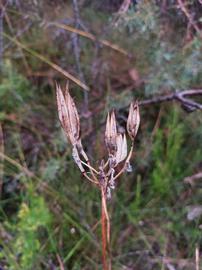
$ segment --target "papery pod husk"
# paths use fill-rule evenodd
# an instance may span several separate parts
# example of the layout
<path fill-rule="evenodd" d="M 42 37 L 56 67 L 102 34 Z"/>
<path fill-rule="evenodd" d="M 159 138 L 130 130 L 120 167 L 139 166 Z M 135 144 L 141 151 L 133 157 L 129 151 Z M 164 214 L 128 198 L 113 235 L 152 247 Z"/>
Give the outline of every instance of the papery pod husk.
<path fill-rule="evenodd" d="M 138 102 L 134 102 L 130 104 L 129 113 L 127 121 L 127 131 L 131 139 L 134 140 L 136 136 L 140 123 L 140 118 L 139 107 Z"/>
<path fill-rule="evenodd" d="M 58 111 L 59 119 L 64 130 L 72 145 L 75 145 L 79 139 L 80 135 L 80 123 L 77 109 L 76 108 L 75 104 L 71 96 L 70 95 L 68 88 L 67 87 L 64 95 L 60 86 L 56 84 L 56 95 L 57 99 Z"/>
<path fill-rule="evenodd" d="M 84 150 L 83 146 L 81 142 L 81 140 L 80 138 L 77 142 L 76 146 L 78 150 L 78 151 L 81 155 L 81 157 L 82 155 L 84 159 L 87 163 L 89 161 L 88 157 L 85 151 Z"/>
<path fill-rule="evenodd" d="M 73 146 L 72 152 L 72 156 L 74 160 L 74 161 L 77 165 L 82 173 L 86 172 L 85 171 L 85 170 L 81 162 L 81 160 L 79 156 L 78 150 L 77 150 L 76 146 Z"/>
<path fill-rule="evenodd" d="M 108 113 L 106 124 L 105 137 L 105 142 L 109 153 L 113 155 L 116 151 L 117 147 L 116 143 L 117 133 L 116 120 L 114 111 L 110 112 L 112 113 Z"/>
<path fill-rule="evenodd" d="M 116 164 L 117 164 L 124 160 L 127 156 L 127 142 L 125 132 L 122 136 L 122 134 L 118 134 L 117 139 L 117 149 L 115 159 L 116 157 Z"/>

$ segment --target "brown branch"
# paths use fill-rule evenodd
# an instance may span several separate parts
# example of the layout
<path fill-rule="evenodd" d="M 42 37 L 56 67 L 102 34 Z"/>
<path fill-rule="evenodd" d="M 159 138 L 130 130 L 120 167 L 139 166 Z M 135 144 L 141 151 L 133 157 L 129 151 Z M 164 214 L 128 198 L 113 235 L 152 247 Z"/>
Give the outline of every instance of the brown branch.
<path fill-rule="evenodd" d="M 183 183 L 187 183 L 191 185 L 192 187 L 195 183 L 195 179 L 196 180 L 202 179 L 202 172 L 199 172 L 199 173 L 186 177 L 185 177 L 183 181 L 185 182 Z"/>
<path fill-rule="evenodd" d="M 170 94 L 163 96 L 155 97 L 151 99 L 140 101 L 139 104 L 140 105 L 144 106 L 159 103 L 173 101 L 173 100 L 177 101 L 183 105 L 185 109 L 186 109 L 189 111 L 193 111 L 197 109 L 198 109 L 202 110 L 202 104 L 194 101 L 190 99 L 190 97 L 195 96 L 202 96 L 202 89 L 189 89 L 191 90 L 178 91 L 172 94 Z"/>
<path fill-rule="evenodd" d="M 198 109 L 202 111 L 202 104 L 194 101 L 190 99 L 193 96 L 201 96 L 202 98 L 202 89 L 190 89 L 188 90 L 177 91 L 174 93 L 162 96 L 156 96 L 150 99 L 142 100 L 138 101 L 139 106 L 146 106 L 167 102 L 176 101 L 182 105 L 184 109 L 188 112 L 192 112 Z M 128 105 L 127 107 L 123 106 L 125 107 L 122 107 L 118 110 L 119 114 L 124 121 L 127 121 L 127 119 L 124 115 L 124 112 L 128 109 Z M 104 102 L 103 104 L 99 104 L 99 107 L 95 109 L 94 114 L 95 115 L 99 113 L 103 110 L 104 106 Z M 85 137 L 89 137 L 92 136 L 92 131 L 86 134 L 85 133 Z M 105 122 L 104 121 L 100 123 L 100 126 L 104 126 Z"/>

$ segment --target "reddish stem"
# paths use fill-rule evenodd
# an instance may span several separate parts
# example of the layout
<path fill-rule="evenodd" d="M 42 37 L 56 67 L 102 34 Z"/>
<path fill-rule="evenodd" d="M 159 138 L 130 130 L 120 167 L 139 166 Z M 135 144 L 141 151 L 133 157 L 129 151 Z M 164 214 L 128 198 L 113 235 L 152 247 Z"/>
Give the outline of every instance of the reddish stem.
<path fill-rule="evenodd" d="M 106 217 L 106 215 L 104 206 L 105 200 L 104 202 L 105 198 L 103 195 L 103 191 L 102 194 L 102 206 L 101 204 L 102 212 L 101 217 L 102 233 L 102 256 L 103 270 L 108 270 L 107 259 L 107 235 L 106 224 L 107 226 L 106 220 L 107 222 Z"/>

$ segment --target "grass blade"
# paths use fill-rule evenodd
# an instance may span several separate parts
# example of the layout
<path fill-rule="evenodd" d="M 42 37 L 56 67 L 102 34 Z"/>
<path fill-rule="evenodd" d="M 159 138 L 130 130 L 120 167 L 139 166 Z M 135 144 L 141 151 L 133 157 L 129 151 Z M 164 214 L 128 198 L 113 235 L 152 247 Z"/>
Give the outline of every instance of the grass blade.
<path fill-rule="evenodd" d="M 70 80 L 72 81 L 81 87 L 85 90 L 89 91 L 90 90 L 88 86 L 80 81 L 80 80 L 75 77 L 68 72 L 66 71 L 56 64 L 52 62 L 46 58 L 42 55 L 29 48 L 24 44 L 19 41 L 15 38 L 12 37 L 4 32 L 3 31 L 3 36 L 4 36 L 17 45 L 21 48 L 28 52 L 29 53 L 33 56 L 52 67 L 54 69 L 62 74 Z"/>

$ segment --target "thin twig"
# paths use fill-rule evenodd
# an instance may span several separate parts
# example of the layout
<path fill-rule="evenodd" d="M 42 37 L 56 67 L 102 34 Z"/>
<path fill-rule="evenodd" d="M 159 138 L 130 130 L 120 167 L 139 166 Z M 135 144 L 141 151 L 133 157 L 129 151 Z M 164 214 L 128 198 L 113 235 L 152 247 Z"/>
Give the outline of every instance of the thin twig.
<path fill-rule="evenodd" d="M 0 71 L 2 70 L 3 64 L 3 50 L 4 52 L 3 45 L 3 20 L 6 12 L 6 8 L 9 2 L 8 0 L 7 0 L 5 4 L 2 3 L 2 0 L 0 0 Z"/>
<path fill-rule="evenodd" d="M 96 39 L 98 38 L 94 35 L 88 32 L 77 29 L 68 25 L 63 24 L 55 22 L 52 22 L 48 24 L 51 25 L 53 25 L 59 28 L 61 28 L 65 30 L 79 34 L 79 35 L 87 38 L 95 42 L 98 42 L 105 46 L 110 48 L 128 57 L 131 55 L 125 50 L 121 48 L 116 44 L 110 42 L 104 39 Z"/>
<path fill-rule="evenodd" d="M 8 28 L 13 35 L 14 35 L 14 29 L 12 25 L 8 15 L 7 14 L 7 10 L 6 8 L 9 1 L 3 6 L 2 1 L 0 0 L 0 6 L 1 10 L 3 10 L 1 15 L 2 19 L 2 31 L 1 36 L 2 34 L 2 41 L 3 39 L 3 18 L 5 18 L 5 20 L 8 26 Z M 26 70 L 29 75 L 31 70 L 21 47 L 19 47 L 19 51 L 21 52 L 22 56 L 22 60 Z M 26 23 L 26 26 L 24 28 L 17 32 L 16 37 L 18 37 L 18 38 L 31 27 L 32 23 L 28 22 L 30 23 Z M 5 44 L 7 45 L 3 47 L 3 41 L 2 44 L 2 55 L 4 51 L 5 50 L 9 47 L 12 42 L 9 42 L 9 44 Z"/>
<path fill-rule="evenodd" d="M 111 24 L 115 26 L 115 27 L 118 26 L 120 19 L 125 15 L 129 8 L 131 4 L 131 0 L 123 0 L 123 2 L 120 7 Z"/>
<path fill-rule="evenodd" d="M 90 165 L 89 166 L 89 162 L 88 164 L 81 160 L 81 163 L 85 165 L 87 167 L 92 170 L 97 174 L 99 174 L 97 170 L 95 169 Z"/>
<path fill-rule="evenodd" d="M 0 156 L 0 198 L 2 194 L 3 179 L 4 169 L 4 155 Z M 4 144 L 3 131 L 1 123 L 0 124 L 0 152 L 3 153 L 4 153 Z"/>
<path fill-rule="evenodd" d="M 94 175 L 94 170 L 98 175 L 98 172 L 94 169 L 93 171 L 93 167 L 92 167 L 88 158 L 84 151 L 82 151 L 81 154 L 85 160 L 87 164 L 86 163 L 87 166 L 90 170 L 90 172 L 94 180 L 93 181 L 93 182 L 98 183 L 98 180 L 95 174 Z M 83 162 L 81 159 L 81 164 Z"/>
<path fill-rule="evenodd" d="M 75 61 L 79 77 L 79 78 L 82 82 L 86 84 L 86 83 L 82 69 L 80 63 L 80 50 L 81 52 L 80 46 L 80 42 L 79 37 L 77 33 L 72 33 L 72 37 L 73 49 L 75 57 Z M 81 20 L 79 13 L 79 9 L 77 0 L 72 0 L 73 9 L 74 15 L 75 27 L 78 28 L 85 28 L 85 27 Z M 89 102 L 88 97 L 88 93 L 86 92 L 84 92 L 84 113 L 87 113 L 88 111 L 88 104 Z"/>
<path fill-rule="evenodd" d="M 34 173 L 33 173 L 25 167 L 23 166 L 19 163 L 13 159 L 9 157 L 2 152 L 0 152 L 0 158 L 3 159 L 13 165 L 17 168 L 23 172 L 29 177 L 34 177 Z"/>
<path fill-rule="evenodd" d="M 183 2 L 182 0 L 177 0 L 178 2 L 178 4 L 180 8 L 187 18 L 188 18 L 189 22 L 193 27 L 199 35 L 201 37 L 202 37 L 202 33 L 199 27 L 198 26 L 194 21 L 192 16 L 189 12 L 187 8 Z"/>
<path fill-rule="evenodd" d="M 56 254 L 57 259 L 59 264 L 60 270 L 65 270 L 62 260 L 63 259 L 61 259 L 59 254 Z"/>
<path fill-rule="evenodd" d="M 3 64 L 3 10 L 1 6 L 0 11 L 0 71 L 2 70 Z"/>
<path fill-rule="evenodd" d="M 18 31 L 17 32 L 17 33 L 12 37 L 16 39 L 22 36 L 22 34 L 23 34 L 28 31 L 29 31 L 30 27 L 32 26 L 32 22 L 30 22 L 26 24 L 26 26 Z M 4 51 L 8 49 L 13 43 L 11 40 L 10 42 L 8 42 L 5 46 L 4 44 L 3 51 Z M 10 32 L 14 32 L 11 30 L 12 27 L 10 25 L 9 29 L 10 28 Z M 7 23 L 8 25 L 8 22 Z"/>
<path fill-rule="evenodd" d="M 200 262 L 200 255 L 199 246 L 197 243 L 195 250 L 195 258 L 196 266 L 196 270 L 199 270 L 200 268 L 200 264 L 199 266 Z"/>
<path fill-rule="evenodd" d="M 98 182 L 97 182 L 89 177 L 86 172 L 83 172 L 83 175 L 91 182 L 97 185 L 99 185 Z"/>
<path fill-rule="evenodd" d="M 17 39 L 12 37 L 4 32 L 3 35 L 17 45 L 26 51 L 40 60 L 45 63 L 52 67 L 52 68 L 56 70 L 62 74 L 70 80 L 72 81 L 81 87 L 85 90 L 89 91 L 89 87 L 83 83 L 78 79 L 76 78 L 68 72 L 63 69 L 59 66 L 57 64 L 53 63 L 42 55 L 36 52 L 29 48 L 25 45 L 17 40 Z"/>

